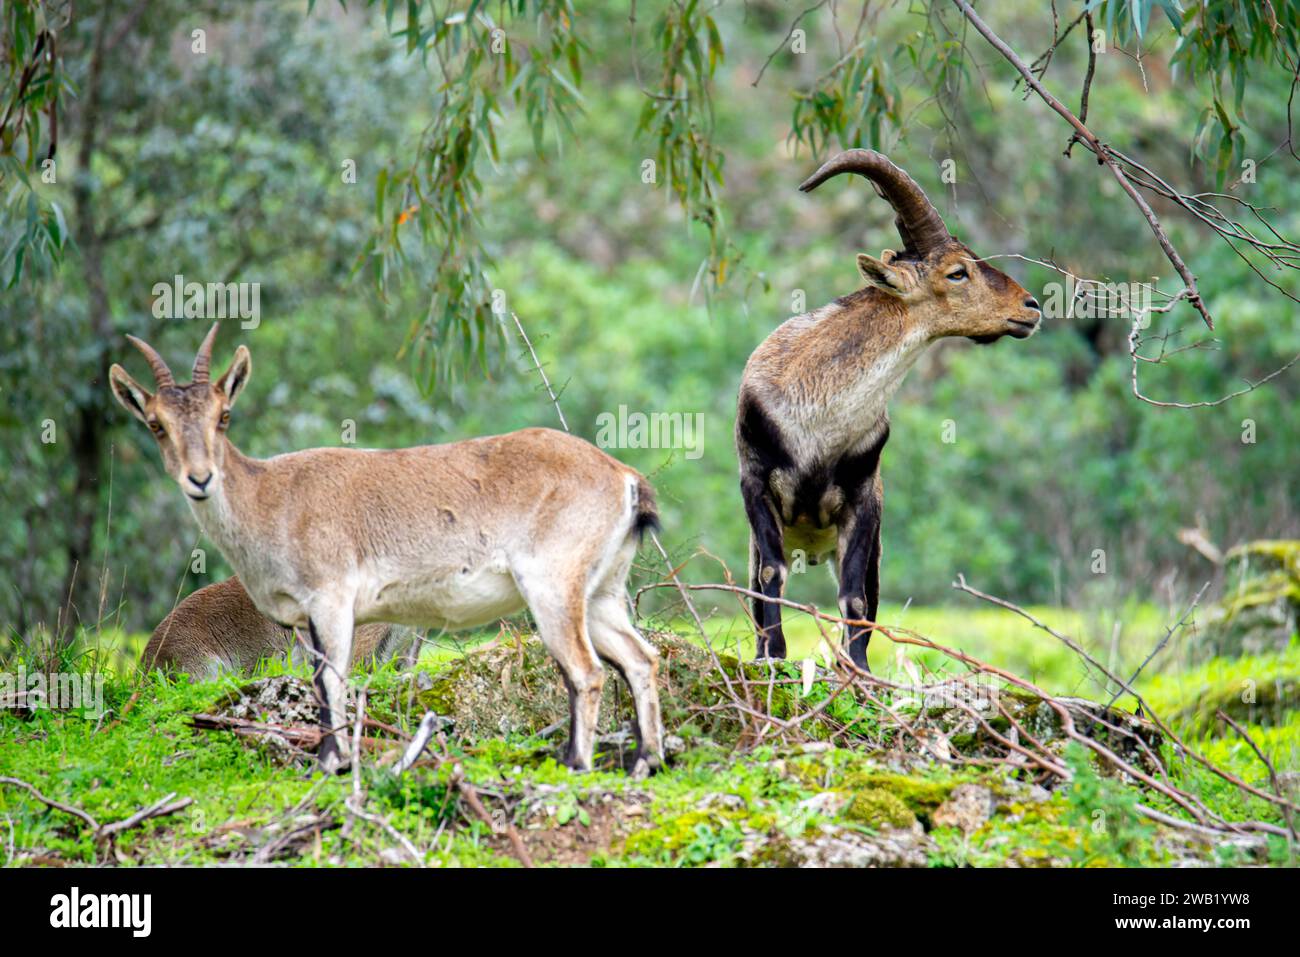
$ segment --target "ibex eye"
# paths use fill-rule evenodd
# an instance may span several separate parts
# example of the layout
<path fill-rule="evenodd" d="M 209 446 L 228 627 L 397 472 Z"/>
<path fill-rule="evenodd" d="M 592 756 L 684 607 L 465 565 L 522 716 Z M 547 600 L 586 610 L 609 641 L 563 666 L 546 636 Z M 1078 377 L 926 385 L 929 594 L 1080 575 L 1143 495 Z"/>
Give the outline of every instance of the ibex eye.
<path fill-rule="evenodd" d="M 947 278 L 952 281 L 957 282 L 964 280 L 968 277 L 968 273 L 965 267 L 961 267 L 947 274 Z"/>
<path fill-rule="evenodd" d="M 149 427 L 154 434 L 160 437 L 165 434 L 165 429 L 159 422 L 156 421 L 148 423 Z"/>
<path fill-rule="evenodd" d="M 230 412 L 227 410 L 222 412 L 219 421 L 219 425 L 224 428 L 230 423 Z"/>

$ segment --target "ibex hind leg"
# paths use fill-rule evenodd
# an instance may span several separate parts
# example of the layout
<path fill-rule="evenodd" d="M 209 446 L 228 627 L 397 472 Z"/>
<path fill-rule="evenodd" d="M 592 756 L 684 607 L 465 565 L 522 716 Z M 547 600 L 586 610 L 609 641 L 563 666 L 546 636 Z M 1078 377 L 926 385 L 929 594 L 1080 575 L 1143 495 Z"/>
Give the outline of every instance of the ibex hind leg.
<path fill-rule="evenodd" d="M 619 593 L 594 596 L 589 609 L 588 630 L 597 653 L 616 667 L 629 687 L 636 711 L 637 750 L 633 758 L 631 774 L 635 777 L 645 776 L 663 764 L 663 730 L 657 686 L 658 668 L 658 652 L 633 627 L 627 608 L 627 600 L 620 586 Z"/>
<path fill-rule="evenodd" d="M 525 570 L 516 570 L 515 578 L 536 623 L 543 645 L 559 667 L 568 691 L 570 707 L 570 736 L 563 760 L 569 767 L 579 770 L 591 770 L 604 673 L 587 633 L 585 588 L 581 575 L 551 575 Z"/>
<path fill-rule="evenodd" d="M 347 678 L 353 631 L 352 615 L 334 612 L 314 615 L 309 619 L 309 633 L 313 648 L 314 683 L 320 708 L 319 720 L 322 737 L 318 752 L 318 766 L 327 773 L 334 773 L 345 769 L 349 765 L 350 751 L 349 730 L 347 726 Z"/>

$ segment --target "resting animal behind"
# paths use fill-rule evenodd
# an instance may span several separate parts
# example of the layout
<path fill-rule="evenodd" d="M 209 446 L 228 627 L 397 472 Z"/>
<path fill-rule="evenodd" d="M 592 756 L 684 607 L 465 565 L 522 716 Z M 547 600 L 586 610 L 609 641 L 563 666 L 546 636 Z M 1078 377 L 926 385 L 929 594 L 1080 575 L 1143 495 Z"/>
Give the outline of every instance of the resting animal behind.
<path fill-rule="evenodd" d="M 295 640 L 293 630 L 277 624 L 259 612 L 236 575 L 200 589 L 186 597 L 155 629 L 141 657 L 142 668 L 187 673 L 193 678 L 211 680 L 223 673 L 250 675 L 260 660 L 292 654 L 294 660 L 307 659 L 304 646 Z M 371 623 L 355 628 L 350 667 L 354 667 L 370 658 L 380 663 L 409 650 L 415 636 L 412 630 L 384 623 Z"/>

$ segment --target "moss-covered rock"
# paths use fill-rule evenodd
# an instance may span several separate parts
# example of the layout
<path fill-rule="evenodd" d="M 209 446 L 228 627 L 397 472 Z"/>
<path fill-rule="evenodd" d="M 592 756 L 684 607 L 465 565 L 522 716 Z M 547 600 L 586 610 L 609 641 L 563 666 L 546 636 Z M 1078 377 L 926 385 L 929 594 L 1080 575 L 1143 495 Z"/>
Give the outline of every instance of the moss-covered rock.
<path fill-rule="evenodd" d="M 1233 681 L 1201 687 L 1170 716 L 1184 723 L 1199 733 L 1230 733 L 1217 714 L 1220 710 L 1239 723 L 1264 727 L 1279 727 L 1285 725 L 1300 705 L 1300 661 L 1295 674 L 1274 677 L 1261 681 Z"/>
<path fill-rule="evenodd" d="M 905 828 L 910 829 L 918 825 L 917 817 L 902 799 L 884 788 L 869 788 L 855 793 L 841 814 L 845 819 L 876 828 L 883 827 Z"/>
<path fill-rule="evenodd" d="M 1230 550 L 1225 557 L 1225 593 L 1218 603 L 1208 608 L 1200 632 L 1201 642 L 1206 652 L 1215 655 L 1259 654 L 1284 650 L 1297 632 L 1300 619 L 1300 540 L 1263 540 L 1245 544 Z"/>
<path fill-rule="evenodd" d="M 861 766 L 843 776 L 843 787 L 856 792 L 873 791 L 887 792 L 898 800 L 912 813 L 921 817 L 927 817 L 945 801 L 958 779 L 950 777 L 944 778 L 907 774 Z"/>
<path fill-rule="evenodd" d="M 471 739 L 519 733 L 534 734 L 557 725 L 567 726 L 569 709 L 567 693 L 557 667 L 534 634 L 475 649 L 450 662 L 441 664 L 430 674 L 431 686 L 417 694 L 419 706 L 455 720 L 458 733 Z M 695 735 L 716 733 L 715 722 L 699 716 L 699 707 L 715 703 L 719 695 L 706 678 L 712 668 L 706 651 L 667 632 L 645 635 L 660 651 L 660 697 L 666 726 L 670 731 L 682 723 L 693 722 Z M 599 734 L 609 734 L 632 722 L 634 714 L 629 693 L 613 671 L 607 671 L 598 727 Z"/>
<path fill-rule="evenodd" d="M 688 740 L 706 740 L 727 749 L 743 741 L 758 723 L 735 708 L 714 708 L 734 694 L 757 710 L 785 719 L 808 709 L 830 694 L 828 676 L 823 674 L 809 697 L 800 696 L 798 662 L 743 662 L 732 656 L 718 655 L 717 664 L 707 650 L 667 631 L 645 634 L 661 653 L 659 689 L 665 729 Z M 429 676 L 431 685 L 417 694 L 419 706 L 455 720 L 458 733 L 473 739 L 515 733 L 534 734 L 567 720 L 569 699 L 558 670 L 535 635 L 491 643 L 438 666 Z M 597 733 L 610 734 L 633 720 L 630 696 L 615 673 L 608 670 Z M 802 722 L 799 735 L 823 740 L 860 717 L 861 704 L 851 695 L 843 695 L 827 708 L 825 717 Z"/>

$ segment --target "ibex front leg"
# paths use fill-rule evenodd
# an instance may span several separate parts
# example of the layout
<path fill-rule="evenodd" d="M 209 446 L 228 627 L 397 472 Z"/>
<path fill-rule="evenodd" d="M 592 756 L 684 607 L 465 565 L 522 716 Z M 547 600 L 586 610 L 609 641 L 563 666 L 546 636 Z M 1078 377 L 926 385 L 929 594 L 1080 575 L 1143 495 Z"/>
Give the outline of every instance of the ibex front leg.
<path fill-rule="evenodd" d="M 353 635 L 353 617 L 350 611 L 333 608 L 315 609 L 309 621 L 309 630 L 314 652 L 314 683 L 320 707 L 320 728 L 322 735 L 318 753 L 319 767 L 327 773 L 333 773 L 347 766 L 350 755 L 350 741 L 347 731 L 347 680 Z"/>
<path fill-rule="evenodd" d="M 761 593 L 766 598 L 780 598 L 783 593 L 787 572 L 783 547 L 784 532 L 762 482 L 744 479 L 741 487 L 751 531 L 750 546 L 750 570 L 751 590 Z M 785 658 L 786 644 L 783 634 L 781 608 L 777 602 L 755 598 L 752 604 L 757 635 L 756 658 Z"/>
<path fill-rule="evenodd" d="M 881 550 L 881 522 L 883 511 L 883 490 L 878 475 L 862 488 L 858 504 L 840 523 L 838 536 L 839 602 L 842 618 L 874 620 L 878 610 Z M 871 628 L 862 626 L 850 626 L 846 629 L 847 647 L 850 658 L 857 667 L 868 671 L 867 650 Z"/>

